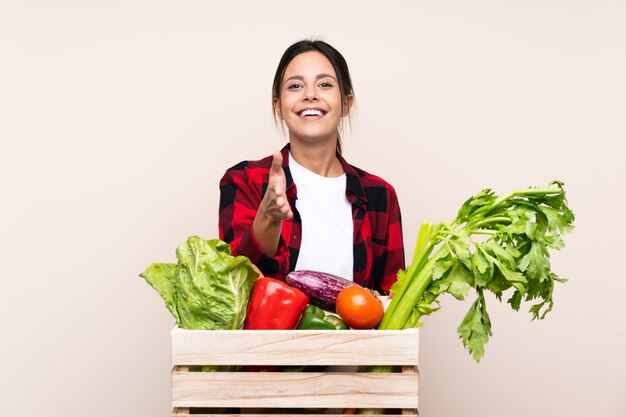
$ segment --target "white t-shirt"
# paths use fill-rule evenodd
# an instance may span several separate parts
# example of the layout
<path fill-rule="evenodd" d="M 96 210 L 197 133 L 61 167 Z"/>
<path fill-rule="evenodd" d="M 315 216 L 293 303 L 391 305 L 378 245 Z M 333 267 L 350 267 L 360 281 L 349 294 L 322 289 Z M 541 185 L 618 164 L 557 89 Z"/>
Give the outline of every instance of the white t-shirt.
<path fill-rule="evenodd" d="M 300 215 L 302 223 L 302 234 L 301 245 L 295 268 L 297 270 L 312 270 L 330 273 L 353 281 L 353 230 L 352 207 L 346 197 L 346 177 L 345 173 L 339 177 L 329 178 L 321 176 L 305 168 L 297 163 L 290 154 L 289 165 L 290 171 L 297 188 L 296 208 Z"/>

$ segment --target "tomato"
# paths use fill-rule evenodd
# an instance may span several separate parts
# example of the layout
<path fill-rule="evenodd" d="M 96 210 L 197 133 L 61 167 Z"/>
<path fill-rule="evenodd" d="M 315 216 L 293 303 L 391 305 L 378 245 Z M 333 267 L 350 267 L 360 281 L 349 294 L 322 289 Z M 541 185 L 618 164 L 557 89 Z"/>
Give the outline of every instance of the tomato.
<path fill-rule="evenodd" d="M 336 311 L 345 322 L 351 327 L 355 329 L 371 329 L 377 326 L 380 322 L 384 314 L 384 309 L 381 301 L 376 298 L 366 289 L 357 285 L 352 285 L 341 290 L 336 299 Z"/>

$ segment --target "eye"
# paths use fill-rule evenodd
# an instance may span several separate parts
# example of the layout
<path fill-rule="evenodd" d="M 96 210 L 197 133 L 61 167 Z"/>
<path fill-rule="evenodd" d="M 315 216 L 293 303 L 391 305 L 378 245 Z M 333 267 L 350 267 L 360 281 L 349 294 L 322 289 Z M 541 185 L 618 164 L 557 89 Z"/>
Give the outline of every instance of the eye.
<path fill-rule="evenodd" d="M 295 83 L 293 84 L 291 84 L 287 86 L 287 89 L 291 90 L 293 89 L 297 89 L 301 87 L 301 84 Z"/>
<path fill-rule="evenodd" d="M 322 82 L 321 84 L 320 82 L 320 87 L 325 88 L 331 88 L 334 86 L 330 83 L 326 82 Z"/>

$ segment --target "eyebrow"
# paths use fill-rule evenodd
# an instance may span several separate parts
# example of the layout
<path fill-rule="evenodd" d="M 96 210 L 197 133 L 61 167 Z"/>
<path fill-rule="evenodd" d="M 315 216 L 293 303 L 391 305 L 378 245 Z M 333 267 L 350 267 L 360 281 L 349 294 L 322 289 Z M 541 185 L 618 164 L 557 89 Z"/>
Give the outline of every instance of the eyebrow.
<path fill-rule="evenodd" d="M 316 79 L 318 80 L 320 79 L 329 77 L 336 81 L 337 81 L 335 77 L 329 74 L 326 73 L 316 74 Z M 304 77 L 301 75 L 294 75 L 285 80 L 285 82 L 286 82 L 293 79 L 300 80 L 304 81 Z"/>

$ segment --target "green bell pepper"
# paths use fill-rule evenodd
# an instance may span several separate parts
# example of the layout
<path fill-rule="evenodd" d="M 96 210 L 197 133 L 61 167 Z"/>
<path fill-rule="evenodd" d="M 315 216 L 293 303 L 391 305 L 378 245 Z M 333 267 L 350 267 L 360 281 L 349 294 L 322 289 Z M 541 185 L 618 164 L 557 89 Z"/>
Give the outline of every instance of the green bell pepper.
<path fill-rule="evenodd" d="M 298 325 L 296 329 L 307 330 L 346 330 L 349 328 L 345 322 L 339 317 L 331 314 L 327 315 L 321 308 L 313 305 L 308 305 L 305 309 Z"/>
<path fill-rule="evenodd" d="M 345 322 L 345 321 L 338 316 L 333 314 L 329 314 L 325 316 L 324 320 L 333 324 L 334 328 L 338 330 L 349 330 L 350 327 Z"/>
<path fill-rule="evenodd" d="M 297 329 L 306 330 L 334 330 L 335 328 L 333 324 L 329 322 L 324 319 L 325 315 L 324 311 L 320 308 L 312 305 L 306 307 L 298 324 Z"/>

